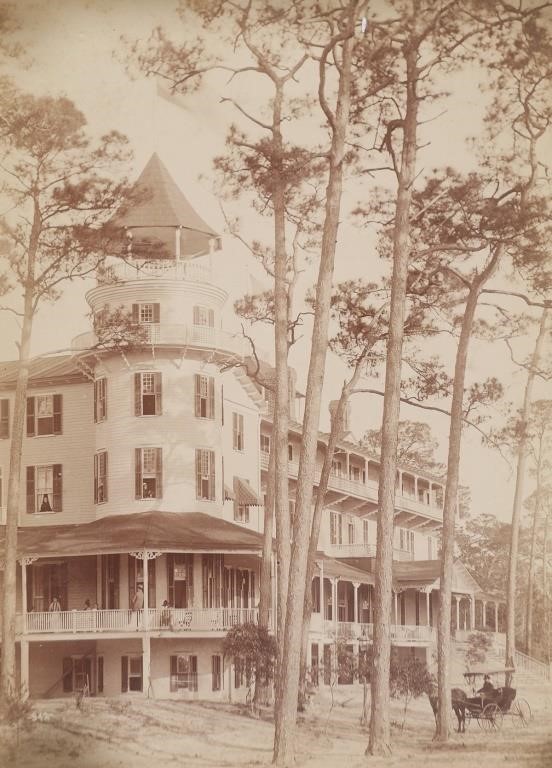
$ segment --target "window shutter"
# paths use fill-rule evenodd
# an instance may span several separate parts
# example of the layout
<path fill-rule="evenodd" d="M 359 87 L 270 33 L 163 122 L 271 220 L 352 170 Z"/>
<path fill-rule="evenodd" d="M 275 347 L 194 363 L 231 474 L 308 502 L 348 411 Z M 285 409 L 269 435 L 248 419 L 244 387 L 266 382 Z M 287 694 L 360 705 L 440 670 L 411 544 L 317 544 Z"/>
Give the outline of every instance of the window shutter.
<path fill-rule="evenodd" d="M 201 401 L 201 378 L 199 374 L 194 374 L 195 399 L 195 416 L 198 417 L 201 415 L 200 403 Z"/>
<path fill-rule="evenodd" d="M 142 452 L 140 448 L 135 448 L 135 498 L 138 499 L 142 498 L 142 465 L 141 467 Z"/>
<path fill-rule="evenodd" d="M 170 692 L 177 692 L 177 655 L 170 655 Z"/>
<path fill-rule="evenodd" d="M 128 692 L 128 656 L 124 655 L 125 656 L 121 656 L 121 692 Z"/>
<path fill-rule="evenodd" d="M 27 466 L 26 471 L 26 484 L 27 506 L 27 513 L 30 514 L 34 513 L 36 511 L 35 488 L 35 466 Z"/>
<path fill-rule="evenodd" d="M 208 414 L 209 418 L 215 418 L 215 405 L 214 378 L 209 376 L 208 381 L 208 395 L 209 401 Z"/>
<path fill-rule="evenodd" d="M 107 378 L 102 378 L 102 383 L 103 407 L 103 420 L 107 419 L 108 412 L 107 407 L 108 409 L 107 386 Z"/>
<path fill-rule="evenodd" d="M 135 415 L 138 416 L 142 415 L 142 403 L 141 380 L 141 373 L 134 373 L 134 405 Z"/>
<path fill-rule="evenodd" d="M 139 306 L 137 303 L 133 303 L 135 304 L 132 304 L 132 319 L 133 323 L 139 323 Z"/>
<path fill-rule="evenodd" d="M 208 312 L 208 323 L 210 327 L 214 327 L 214 311 L 213 309 L 209 309 Z"/>
<path fill-rule="evenodd" d="M 201 498 L 202 494 L 201 493 L 201 479 L 202 449 L 196 449 L 196 494 L 197 498 Z"/>
<path fill-rule="evenodd" d="M 198 326 L 199 322 L 199 307 L 195 306 L 193 308 L 193 324 Z"/>
<path fill-rule="evenodd" d="M 0 438 L 9 438 L 9 399 L 2 399 L 0 402 Z"/>
<path fill-rule="evenodd" d="M 53 464 L 53 510 L 56 512 L 62 512 L 62 464 Z"/>
<path fill-rule="evenodd" d="M 158 303 L 154 303 L 153 306 L 153 322 L 155 323 L 159 323 L 160 321 L 160 304 Z"/>
<path fill-rule="evenodd" d="M 162 411 L 162 373 L 154 373 L 154 382 L 155 404 L 155 415 L 161 415 Z"/>
<path fill-rule="evenodd" d="M 99 385 L 98 380 L 95 380 L 94 383 L 94 423 L 97 423 L 98 419 L 98 410 L 97 406 L 98 402 L 98 395 Z"/>
<path fill-rule="evenodd" d="M 35 397 L 27 397 L 27 436 L 35 436 Z"/>
<path fill-rule="evenodd" d="M 189 665 L 190 671 L 192 678 L 190 682 L 190 689 L 194 691 L 198 691 L 197 670 L 197 656 L 193 655 L 189 657 Z"/>
<path fill-rule="evenodd" d="M 98 480 L 99 474 L 98 469 L 99 458 L 98 454 L 94 454 L 94 503 L 98 503 Z"/>
<path fill-rule="evenodd" d="M 224 386 L 225 385 L 221 384 L 221 421 L 223 427 L 224 425 Z"/>
<path fill-rule="evenodd" d="M 108 501 L 108 456 L 107 452 L 103 452 L 100 457 L 101 462 L 103 465 L 103 478 L 104 494 L 103 501 Z"/>
<path fill-rule="evenodd" d="M 54 394 L 53 399 L 53 434 L 62 434 L 62 394 Z"/>
<path fill-rule="evenodd" d="M 233 430 L 233 447 L 235 450 L 238 446 L 238 414 L 234 412 L 233 412 L 232 416 Z"/>
<path fill-rule="evenodd" d="M 73 691 L 73 661 L 71 657 L 64 657 L 62 662 L 63 676 L 63 692 L 69 693 Z"/>
<path fill-rule="evenodd" d="M 156 498 L 162 498 L 162 448 L 156 448 Z"/>
<path fill-rule="evenodd" d="M 215 489 L 215 456 L 214 451 L 208 451 L 209 459 L 209 498 L 213 500 L 216 498 Z"/>

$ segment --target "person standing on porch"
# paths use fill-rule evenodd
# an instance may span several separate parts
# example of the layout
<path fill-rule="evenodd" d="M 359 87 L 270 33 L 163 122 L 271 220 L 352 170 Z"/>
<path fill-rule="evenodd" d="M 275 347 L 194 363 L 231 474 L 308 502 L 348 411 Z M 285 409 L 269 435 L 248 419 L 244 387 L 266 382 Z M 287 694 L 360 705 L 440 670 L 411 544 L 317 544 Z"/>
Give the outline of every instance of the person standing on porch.
<path fill-rule="evenodd" d="M 50 612 L 59 612 L 62 610 L 60 602 L 58 597 L 56 596 L 55 595 L 50 603 L 48 610 Z"/>
<path fill-rule="evenodd" d="M 138 584 L 136 591 L 133 598 L 131 607 L 133 612 L 136 612 L 136 623 L 138 629 L 140 622 L 140 616 L 139 612 L 143 609 L 144 602 L 143 585 Z"/>

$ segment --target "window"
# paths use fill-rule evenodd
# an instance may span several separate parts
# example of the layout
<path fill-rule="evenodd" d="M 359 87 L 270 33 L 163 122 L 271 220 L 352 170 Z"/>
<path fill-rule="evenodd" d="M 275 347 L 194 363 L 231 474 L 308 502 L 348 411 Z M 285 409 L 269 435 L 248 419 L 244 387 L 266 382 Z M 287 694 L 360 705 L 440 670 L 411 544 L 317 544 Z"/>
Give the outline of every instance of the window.
<path fill-rule="evenodd" d="M 193 324 L 203 326 L 214 327 L 214 310 L 203 306 L 193 306 Z"/>
<path fill-rule="evenodd" d="M 363 520 L 363 542 L 365 546 L 369 544 L 369 521 L 367 520 Z"/>
<path fill-rule="evenodd" d="M 170 656 L 170 692 L 177 692 L 181 690 L 198 691 L 197 655 L 181 654 L 178 655 Z"/>
<path fill-rule="evenodd" d="M 167 568 L 168 598 L 170 605 L 176 608 L 189 608 L 193 606 L 194 598 L 193 559 L 193 554 L 176 553 L 167 555 Z"/>
<path fill-rule="evenodd" d="M 156 415 L 160 415 L 162 406 L 162 386 L 161 373 L 147 372 L 135 373 L 135 416 Z"/>
<path fill-rule="evenodd" d="M 157 448 L 148 447 L 135 449 L 135 499 L 158 498 L 162 498 L 162 448 Z"/>
<path fill-rule="evenodd" d="M 270 436 L 262 434 L 260 436 L 260 449 L 262 453 L 269 454 L 270 452 Z"/>
<path fill-rule="evenodd" d="M 331 511 L 330 514 L 330 543 L 333 545 L 342 545 L 342 518 L 341 514 L 337 512 Z"/>
<path fill-rule="evenodd" d="M 249 569 L 236 568 L 224 566 L 223 571 L 223 607 L 238 609 L 248 609 L 253 607 L 256 603 L 255 576 L 255 572 Z"/>
<path fill-rule="evenodd" d="M 110 554 L 108 555 L 101 555 L 101 607 L 105 609 L 119 609 L 119 554 Z"/>
<path fill-rule="evenodd" d="M 65 657 L 62 662 L 63 676 L 63 692 L 83 691 L 86 686 L 90 692 L 91 689 L 92 679 L 92 662 L 90 658 L 86 657 Z M 102 681 L 102 691 L 103 689 L 103 679 Z"/>
<path fill-rule="evenodd" d="M 212 690 L 213 691 L 220 691 L 222 688 L 222 682 L 223 678 L 222 673 L 222 658 L 220 654 L 211 655 Z"/>
<path fill-rule="evenodd" d="M 399 549 L 413 553 L 414 551 L 414 533 L 415 532 L 400 528 L 399 531 Z"/>
<path fill-rule="evenodd" d="M 288 445 L 288 460 L 291 461 L 293 460 L 293 446 L 290 442 Z"/>
<path fill-rule="evenodd" d="M 103 693 L 104 687 L 104 656 L 97 656 L 97 678 L 96 689 L 98 693 Z"/>
<path fill-rule="evenodd" d="M 0 438 L 9 438 L 9 407 L 10 403 L 8 398 L 4 398 L 0 400 Z"/>
<path fill-rule="evenodd" d="M 233 450 L 244 451 L 244 419 L 243 415 L 233 412 Z"/>
<path fill-rule="evenodd" d="M 209 500 L 215 500 L 215 456 L 214 451 L 206 449 L 196 449 L 196 495 L 198 499 Z"/>
<path fill-rule="evenodd" d="M 62 396 L 58 394 L 48 395 L 40 395 L 27 398 L 27 436 L 57 435 L 62 433 Z"/>
<path fill-rule="evenodd" d="M 137 303 L 132 305 L 132 316 L 133 322 L 146 324 L 159 323 L 160 321 L 160 303 Z"/>
<path fill-rule="evenodd" d="M 234 520 L 238 522 L 249 523 L 249 505 L 243 504 L 236 502 L 234 508 Z"/>
<path fill-rule="evenodd" d="M 107 379 L 104 377 L 94 381 L 94 421 L 97 423 L 106 420 L 107 416 Z"/>
<path fill-rule="evenodd" d="M 62 511 L 62 464 L 53 465 L 27 466 L 26 477 L 27 514 Z"/>
<path fill-rule="evenodd" d="M 348 539 L 348 544 L 352 546 L 355 542 L 355 525 L 354 520 L 350 518 L 348 521 L 347 525 Z"/>
<path fill-rule="evenodd" d="M 313 578 L 311 585 L 312 613 L 320 613 L 321 608 L 320 583 L 320 576 Z"/>
<path fill-rule="evenodd" d="M 339 477 L 343 476 L 342 475 L 342 462 L 339 460 L 335 460 L 335 458 L 332 462 L 331 473 Z"/>
<path fill-rule="evenodd" d="M 195 416 L 201 418 L 214 419 L 215 415 L 214 386 L 214 377 L 197 374 L 195 376 Z"/>
<path fill-rule="evenodd" d="M 361 470 L 360 467 L 353 465 L 349 467 L 349 479 L 350 479 L 357 482 L 361 482 L 362 478 Z"/>
<path fill-rule="evenodd" d="M 131 691 L 140 692 L 143 690 L 143 671 L 142 656 L 125 656 L 121 656 L 121 692 Z"/>
<path fill-rule="evenodd" d="M 94 503 L 98 504 L 106 502 L 108 500 L 107 487 L 107 466 L 108 460 L 106 451 L 103 451 L 94 455 Z"/>

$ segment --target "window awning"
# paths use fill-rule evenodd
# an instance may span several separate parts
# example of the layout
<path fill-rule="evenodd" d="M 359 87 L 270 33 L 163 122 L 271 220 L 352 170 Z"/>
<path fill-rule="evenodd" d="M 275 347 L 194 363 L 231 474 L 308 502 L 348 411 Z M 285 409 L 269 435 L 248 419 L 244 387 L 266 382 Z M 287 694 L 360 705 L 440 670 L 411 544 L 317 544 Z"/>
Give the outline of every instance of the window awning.
<path fill-rule="evenodd" d="M 235 494 L 233 490 L 226 484 L 224 484 L 224 499 L 227 500 L 234 500 L 235 498 Z"/>
<path fill-rule="evenodd" d="M 235 498 L 238 504 L 245 506 L 261 506 L 264 504 L 247 480 L 239 477 L 234 477 L 234 488 Z"/>

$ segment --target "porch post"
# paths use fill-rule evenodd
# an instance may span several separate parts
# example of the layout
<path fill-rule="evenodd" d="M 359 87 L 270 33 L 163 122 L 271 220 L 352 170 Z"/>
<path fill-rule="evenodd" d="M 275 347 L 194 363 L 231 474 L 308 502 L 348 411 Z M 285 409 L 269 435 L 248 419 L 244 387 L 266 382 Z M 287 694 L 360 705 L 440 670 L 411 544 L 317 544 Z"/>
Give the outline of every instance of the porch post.
<path fill-rule="evenodd" d="M 456 627 L 457 631 L 460 630 L 460 603 L 459 594 L 455 595 L 456 607 Z"/>
<path fill-rule="evenodd" d="M 345 469 L 346 479 L 349 479 L 350 463 L 350 453 L 346 450 L 345 457 Z"/>
<path fill-rule="evenodd" d="M 430 622 L 430 607 L 431 593 L 431 589 L 427 589 L 426 592 L 426 612 L 427 626 L 429 627 L 431 623 Z"/>
<path fill-rule="evenodd" d="M 355 624 L 359 623 L 358 622 L 358 593 L 359 583 L 357 582 L 353 582 L 354 596 L 354 612 L 353 619 Z"/>
<path fill-rule="evenodd" d="M 420 501 L 419 500 L 418 493 L 418 476 L 416 475 L 414 475 L 414 493 L 416 502 Z"/>
<path fill-rule="evenodd" d="M 395 591 L 393 592 L 394 598 L 394 624 L 396 625 L 398 624 L 398 620 L 397 599 L 397 592 Z"/>
<path fill-rule="evenodd" d="M 368 473 L 369 463 L 368 459 L 364 458 L 364 468 L 365 482 L 367 485 L 368 481 Z"/>
<path fill-rule="evenodd" d="M 475 597 L 474 595 L 470 595 L 470 629 L 472 632 L 475 628 Z"/>
<path fill-rule="evenodd" d="M 21 601 L 23 618 L 24 626 L 24 633 L 26 630 L 26 616 L 28 608 L 27 605 L 27 582 L 26 559 L 22 557 L 21 561 L 21 576 L 22 592 Z M 23 655 L 23 648 L 22 650 L 22 657 Z M 23 660 L 22 665 L 23 667 Z"/>
<path fill-rule="evenodd" d="M 145 633 L 142 638 L 143 682 L 145 698 L 150 698 L 150 690 L 153 698 L 153 688 L 151 682 L 151 646 L 149 634 Z M 147 565 L 147 560 L 144 561 Z"/>
<path fill-rule="evenodd" d="M 149 620 L 149 566 L 149 559 L 150 553 L 146 550 L 143 551 L 143 585 L 144 589 L 143 618 L 143 626 L 144 630 L 148 630 Z M 149 652 L 149 645 L 148 647 L 148 654 Z"/>
<path fill-rule="evenodd" d="M 29 642 L 21 637 L 20 644 L 20 683 L 21 699 L 26 700 L 29 696 Z"/>
<path fill-rule="evenodd" d="M 334 628 L 337 639 L 338 625 L 337 627 L 338 619 L 338 579 L 337 577 L 332 580 L 333 594 L 333 612 Z"/>
<path fill-rule="evenodd" d="M 498 601 L 495 600 L 494 605 L 494 623 L 495 627 L 494 629 L 495 633 L 498 633 Z"/>

